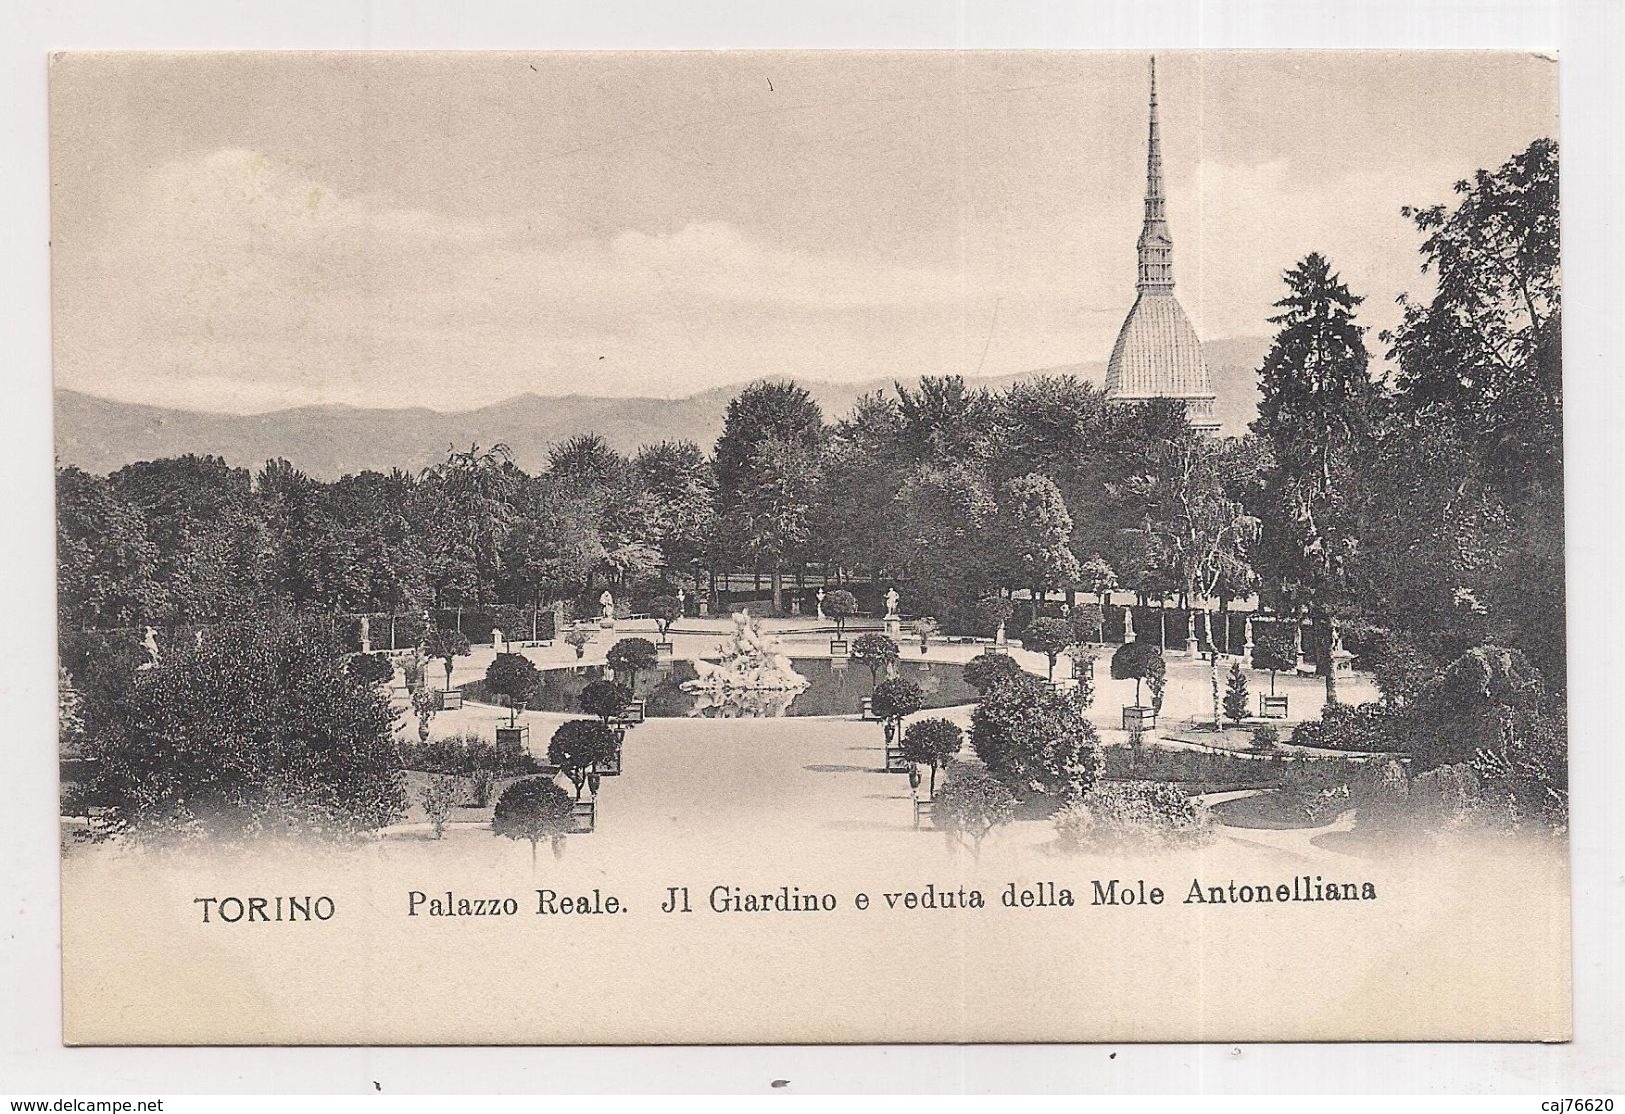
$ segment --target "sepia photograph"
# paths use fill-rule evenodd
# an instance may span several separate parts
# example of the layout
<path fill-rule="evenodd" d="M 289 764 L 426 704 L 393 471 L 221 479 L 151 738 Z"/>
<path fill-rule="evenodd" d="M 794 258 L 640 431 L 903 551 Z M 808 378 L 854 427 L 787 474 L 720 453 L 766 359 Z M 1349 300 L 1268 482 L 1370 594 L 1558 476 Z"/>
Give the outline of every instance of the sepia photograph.
<path fill-rule="evenodd" d="M 1568 705 L 1558 62 L 1547 54 L 1482 51 L 63 52 L 50 60 L 51 243 L 64 1039 L 71 1044 L 600 1044 L 1335 1040 L 1565 1041 L 1571 1034 Z"/>

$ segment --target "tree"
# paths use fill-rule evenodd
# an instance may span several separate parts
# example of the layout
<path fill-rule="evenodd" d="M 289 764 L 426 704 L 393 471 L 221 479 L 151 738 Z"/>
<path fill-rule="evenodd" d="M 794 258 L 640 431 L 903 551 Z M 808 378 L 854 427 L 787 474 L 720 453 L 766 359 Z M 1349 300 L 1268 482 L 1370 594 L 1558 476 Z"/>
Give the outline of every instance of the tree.
<path fill-rule="evenodd" d="M 690 441 L 665 441 L 640 449 L 632 463 L 632 470 L 651 500 L 651 535 L 667 567 L 678 570 L 696 568 L 707 556 L 716 531 L 716 482 L 711 466 L 698 446 Z"/>
<path fill-rule="evenodd" d="M 530 842 L 535 867 L 537 845 L 543 839 L 550 839 L 555 857 L 562 857 L 563 843 L 572 826 L 573 806 L 570 795 L 554 782 L 544 778 L 532 778 L 511 783 L 501 794 L 494 809 L 492 827 L 495 835 Z"/>
<path fill-rule="evenodd" d="M 963 730 L 956 724 L 944 718 L 927 718 L 911 724 L 903 734 L 901 749 L 903 758 L 911 763 L 924 764 L 930 767 L 930 792 L 934 797 L 934 783 L 938 768 L 946 766 L 958 753 L 963 743 Z"/>
<path fill-rule="evenodd" d="M 454 658 L 458 656 L 469 656 L 471 652 L 470 641 L 461 631 L 434 626 L 426 632 L 425 642 L 428 658 L 442 660 L 446 678 L 445 690 L 450 691 Z"/>
<path fill-rule="evenodd" d="M 1239 663 L 1233 663 L 1228 676 L 1223 703 L 1224 714 L 1233 722 L 1239 724 L 1250 715 L 1250 697 L 1246 676 Z"/>
<path fill-rule="evenodd" d="M 1080 604 L 1073 607 L 1068 619 L 1071 630 L 1071 639 L 1074 646 L 1081 647 L 1093 642 L 1104 642 L 1103 620 L 1104 616 L 1100 606 L 1094 603 Z"/>
<path fill-rule="evenodd" d="M 1358 492 L 1365 461 L 1374 446 L 1380 401 L 1378 386 L 1370 374 L 1362 327 L 1355 322 L 1354 311 L 1360 302 L 1318 253 L 1311 254 L 1285 275 L 1289 294 L 1276 304 L 1283 312 L 1269 320 L 1280 328 L 1260 372 L 1261 400 L 1253 431 L 1269 450 L 1270 462 L 1261 475 L 1260 509 L 1261 537 L 1253 564 L 1263 578 L 1266 599 L 1279 608 L 1307 611 L 1314 618 L 1329 620 L 1348 605 L 1347 566 L 1359 549 Z M 1334 671 L 1329 661 L 1323 663 L 1329 700 L 1335 698 Z"/>
<path fill-rule="evenodd" d="M 1003 683 L 986 694 L 972 713 L 972 744 L 990 772 L 1019 791 L 1075 798 L 1088 791 L 1099 776 L 1099 735 L 1085 717 L 1082 703 L 1073 694 L 1049 689 L 1030 679 Z"/>
<path fill-rule="evenodd" d="M 853 644 L 850 655 L 851 659 L 869 668 L 872 678 L 872 690 L 878 685 L 881 672 L 900 660 L 900 650 L 896 642 L 886 635 L 878 632 L 869 632 L 858 637 Z"/>
<path fill-rule="evenodd" d="M 1012 585 L 1028 587 L 1032 594 L 1032 617 L 1037 620 L 1041 603 L 1048 589 L 1076 584 L 1080 573 L 1078 562 L 1070 548 L 1072 520 L 1063 497 L 1053 481 L 1041 473 L 1031 473 L 1010 481 L 1001 489 L 998 522 L 999 537 L 1009 556 L 1008 572 Z"/>
<path fill-rule="evenodd" d="M 401 766 L 392 738 L 393 719 L 386 698 L 344 668 L 344 657 L 331 642 L 295 624 L 268 622 L 220 627 L 198 647 L 185 640 L 166 652 L 158 668 L 124 673 L 116 690 L 97 688 L 93 700 L 114 702 L 114 714 L 95 706 L 86 691 L 87 744 L 92 796 L 106 803 L 112 824 L 135 832 L 247 837 L 295 830 L 323 836 L 377 829 L 396 819 L 406 806 Z"/>
<path fill-rule="evenodd" d="M 530 697 L 540 680 L 540 674 L 534 665 L 520 653 L 498 653 L 485 674 L 485 686 L 488 691 L 504 698 L 510 709 L 510 727 L 515 725 L 518 708 Z"/>
<path fill-rule="evenodd" d="M 651 616 L 657 624 L 662 642 L 669 642 L 670 627 L 682 616 L 682 607 L 677 597 L 668 595 L 662 595 L 650 600 L 648 607 Z"/>
<path fill-rule="evenodd" d="M 923 692 L 916 683 L 906 678 L 892 678 L 881 682 L 875 686 L 871 700 L 871 708 L 876 715 L 895 724 L 897 729 L 901 731 L 903 718 L 923 708 Z"/>
<path fill-rule="evenodd" d="M 1004 596 L 987 596 L 978 600 L 975 606 L 976 612 L 986 627 L 989 634 L 996 637 L 998 630 L 1013 616 L 1015 609 L 1013 602 Z"/>
<path fill-rule="evenodd" d="M 1159 648 L 1149 643 L 1136 640 L 1122 645 L 1115 651 L 1111 660 L 1111 676 L 1117 680 L 1134 679 L 1136 683 L 1135 706 L 1141 706 L 1141 683 L 1145 680 L 1165 675 L 1166 664 Z"/>
<path fill-rule="evenodd" d="M 810 538 L 816 490 L 821 476 L 819 449 L 797 441 L 772 439 L 757 444 L 750 458 L 749 485 L 737 495 L 735 529 L 747 552 L 755 561 L 766 560 L 771 570 L 773 609 L 781 612 L 783 575 L 786 565 L 801 555 Z"/>
<path fill-rule="evenodd" d="M 1102 612 L 1107 605 L 1110 593 L 1118 587 L 1118 578 L 1114 568 L 1097 552 L 1080 565 L 1079 586 L 1097 596 Z"/>
<path fill-rule="evenodd" d="M 1262 625 L 1255 635 L 1252 659 L 1254 667 L 1267 670 L 1271 676 L 1271 696 L 1275 695 L 1275 675 L 1281 671 L 1292 671 L 1296 669 L 1296 640 L 1290 624 L 1276 622 Z"/>
<path fill-rule="evenodd" d="M 1075 638 L 1072 626 L 1067 620 L 1049 617 L 1039 617 L 1021 634 L 1024 648 L 1043 654 L 1048 660 L 1048 678 L 1053 681 L 1053 671 L 1059 655 L 1075 643 Z"/>
<path fill-rule="evenodd" d="M 615 732 L 602 722 L 588 719 L 573 719 L 566 721 L 555 730 L 548 747 L 548 761 L 560 769 L 576 788 L 576 800 L 580 800 L 582 791 L 597 766 L 613 762 L 619 743 Z"/>
<path fill-rule="evenodd" d="M 420 790 L 420 801 L 429 820 L 435 839 L 443 838 L 445 827 L 457 798 L 458 783 L 453 778 L 441 776 L 430 776 Z"/>
<path fill-rule="evenodd" d="M 640 637 L 619 639 L 606 654 L 606 663 L 618 676 L 624 674 L 629 678 L 627 687 L 629 694 L 635 693 L 637 676 L 640 672 L 656 667 L 658 655 L 655 645 L 648 640 Z"/>
<path fill-rule="evenodd" d="M 855 596 L 849 591 L 842 588 L 827 594 L 823 604 L 824 613 L 836 624 L 838 638 L 844 638 L 845 623 L 857 615 L 858 603 Z"/>
<path fill-rule="evenodd" d="M 1140 586 L 1144 592 L 1148 581 L 1160 580 L 1168 589 L 1180 592 L 1182 606 L 1194 606 L 1197 598 L 1213 596 L 1222 583 L 1245 583 L 1252 578 L 1247 556 L 1258 533 L 1258 522 L 1231 493 L 1230 486 L 1238 455 L 1236 449 L 1185 427 L 1172 438 L 1155 442 L 1147 448 L 1145 469 L 1124 484 L 1141 505 L 1144 514 L 1136 531 L 1147 567 Z"/>
<path fill-rule="evenodd" d="M 807 540 L 818 470 L 825 439 L 822 412 L 807 390 L 792 382 L 764 380 L 750 384 L 729 403 L 714 454 L 719 509 L 728 541 L 738 557 L 765 557 L 773 564 L 775 589 L 774 607 L 779 608 L 782 571 L 785 559 Z"/>
<path fill-rule="evenodd" d="M 73 468 L 58 468 L 56 475 L 57 586 L 59 623 L 71 627 L 134 626 L 155 615 L 161 608 L 162 592 L 155 580 L 159 556 L 139 509 L 117 495 L 107 481 Z"/>
<path fill-rule="evenodd" d="M 996 685 L 1018 676 L 1025 676 L 1021 668 L 1010 655 L 983 652 L 966 663 L 963 674 L 965 681 L 984 695 Z"/>
<path fill-rule="evenodd" d="M 942 794 L 936 796 L 932 810 L 933 824 L 944 833 L 950 848 L 969 845 L 978 862 L 983 841 L 995 828 L 1006 825 L 1014 816 L 1017 799 L 1003 783 L 985 775 L 967 771 L 955 775 L 947 781 Z"/>
<path fill-rule="evenodd" d="M 598 717 L 607 725 L 609 721 L 620 716 L 633 698 L 633 691 L 615 680 L 601 679 L 590 682 L 584 686 L 578 700 L 581 710 L 587 714 Z"/>

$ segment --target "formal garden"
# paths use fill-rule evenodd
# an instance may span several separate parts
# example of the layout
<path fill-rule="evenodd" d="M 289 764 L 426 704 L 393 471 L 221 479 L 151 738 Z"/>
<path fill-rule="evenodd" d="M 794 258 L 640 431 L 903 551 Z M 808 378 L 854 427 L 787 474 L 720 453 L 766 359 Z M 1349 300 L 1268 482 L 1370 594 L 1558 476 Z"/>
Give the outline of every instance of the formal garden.
<path fill-rule="evenodd" d="M 738 392 L 714 448 L 665 441 L 624 457 L 591 431 L 554 446 L 545 472 L 526 474 L 503 445 L 453 450 L 437 468 L 316 478 L 279 459 L 254 472 L 195 455 L 133 464 L 104 477 L 60 468 L 57 488 L 64 833 L 72 848 L 108 841 L 386 840 L 461 847 L 498 837 L 556 857 L 646 841 L 766 828 L 879 842 L 932 840 L 974 858 L 1000 842 L 1044 854 L 1179 849 L 1239 837 L 1309 854 L 1372 854 L 1461 832 L 1560 835 L 1568 823 L 1556 148 L 1544 141 L 1460 187 L 1455 205 L 1412 211 L 1432 292 L 1408 302 L 1379 374 L 1351 291 L 1317 253 L 1286 269 L 1251 433 L 1224 439 L 1192 431 L 1178 402 L 1108 407 L 1097 388 L 1065 375 L 1024 379 L 997 392 L 948 375 L 871 396 L 831 421 L 799 384 L 765 379 Z"/>

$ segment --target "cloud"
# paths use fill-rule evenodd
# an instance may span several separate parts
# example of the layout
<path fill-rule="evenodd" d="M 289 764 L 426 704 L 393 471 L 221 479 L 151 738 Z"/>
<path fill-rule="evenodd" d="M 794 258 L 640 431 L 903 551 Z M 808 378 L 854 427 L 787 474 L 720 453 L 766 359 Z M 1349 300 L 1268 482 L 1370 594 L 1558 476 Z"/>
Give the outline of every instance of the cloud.
<path fill-rule="evenodd" d="M 132 398 L 154 397 L 204 408 L 249 411 L 299 401 L 456 407 L 525 391 L 682 394 L 777 367 L 806 374 L 808 354 L 790 351 L 798 341 L 829 347 L 846 319 L 876 312 L 943 322 L 961 315 L 967 291 L 961 273 L 794 251 L 765 243 L 724 222 L 694 222 L 660 233 L 636 229 L 590 234 L 544 210 L 471 215 L 402 207 L 381 196 L 345 196 L 304 166 L 235 147 L 160 166 L 132 193 L 105 244 L 59 243 L 60 289 L 59 374 L 64 384 Z"/>

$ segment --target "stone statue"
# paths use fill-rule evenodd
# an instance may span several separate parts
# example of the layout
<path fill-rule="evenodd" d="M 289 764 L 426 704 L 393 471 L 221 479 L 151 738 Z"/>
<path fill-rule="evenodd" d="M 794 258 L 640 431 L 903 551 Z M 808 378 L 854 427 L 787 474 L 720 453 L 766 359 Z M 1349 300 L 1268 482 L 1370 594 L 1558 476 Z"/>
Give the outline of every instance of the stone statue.
<path fill-rule="evenodd" d="M 995 638 L 995 644 L 1002 647 L 1007 645 L 1007 637 L 1005 621 L 1001 620 L 996 631 Z"/>
<path fill-rule="evenodd" d="M 698 658 L 693 664 L 697 676 L 695 680 L 683 682 L 684 690 L 708 692 L 799 691 L 809 683 L 808 679 L 795 671 L 790 660 L 783 652 L 777 641 L 764 634 L 746 608 L 733 615 L 733 625 L 727 638 L 717 649 L 719 664 Z"/>
<path fill-rule="evenodd" d="M 613 627 L 615 620 L 615 609 L 613 595 L 607 589 L 600 595 L 601 615 L 600 625 L 605 628 Z"/>
<path fill-rule="evenodd" d="M 149 625 L 145 629 L 142 645 L 147 650 L 148 660 L 143 667 L 150 668 L 155 668 L 159 665 L 160 657 L 155 628 Z"/>
<path fill-rule="evenodd" d="M 1344 652 L 1340 627 L 1336 623 L 1332 623 L 1330 629 L 1331 647 L 1330 651 L 1332 655 L 1337 655 Z"/>
<path fill-rule="evenodd" d="M 823 610 L 823 603 L 825 596 L 825 589 L 821 586 L 815 595 L 816 603 L 817 618 L 823 620 L 828 619 Z"/>
<path fill-rule="evenodd" d="M 1134 626 L 1132 607 L 1124 607 L 1123 611 L 1124 621 L 1124 643 L 1136 641 L 1136 636 Z"/>
<path fill-rule="evenodd" d="M 681 587 L 679 587 L 676 596 L 679 607 L 679 616 L 686 614 L 686 591 Z"/>
<path fill-rule="evenodd" d="M 898 612 L 897 608 L 900 597 L 895 588 L 893 587 L 888 589 L 885 598 L 887 609 L 886 618 L 894 618 L 898 617 Z"/>
<path fill-rule="evenodd" d="M 369 616 L 363 614 L 360 618 L 360 640 L 362 653 L 371 653 L 370 627 L 370 621 Z"/>
<path fill-rule="evenodd" d="M 504 633 L 500 627 L 493 627 L 492 633 L 493 645 L 498 652 L 504 652 L 506 648 Z"/>

